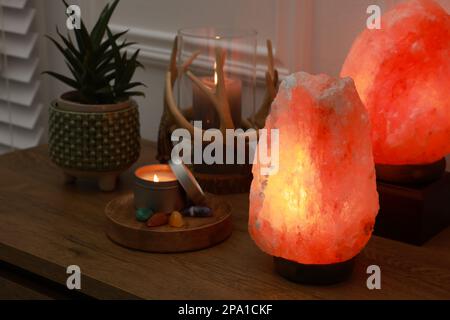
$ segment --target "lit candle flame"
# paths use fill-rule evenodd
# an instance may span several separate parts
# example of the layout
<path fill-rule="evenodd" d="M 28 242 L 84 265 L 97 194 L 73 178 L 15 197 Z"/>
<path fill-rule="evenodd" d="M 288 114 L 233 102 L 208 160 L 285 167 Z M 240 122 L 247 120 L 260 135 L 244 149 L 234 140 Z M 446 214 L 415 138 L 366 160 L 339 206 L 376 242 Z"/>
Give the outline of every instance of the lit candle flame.
<path fill-rule="evenodd" d="M 160 182 L 159 178 L 157 174 L 154 174 L 153 181 L 157 183 Z"/>
<path fill-rule="evenodd" d="M 217 63 L 215 61 L 214 66 L 214 83 L 216 87 L 218 83 L 217 67 Z"/>
<path fill-rule="evenodd" d="M 216 87 L 218 83 L 217 67 L 217 62 L 215 62 L 214 65 L 214 83 Z M 218 35 L 216 36 L 215 37 L 216 40 L 220 40 L 222 38 Z"/>

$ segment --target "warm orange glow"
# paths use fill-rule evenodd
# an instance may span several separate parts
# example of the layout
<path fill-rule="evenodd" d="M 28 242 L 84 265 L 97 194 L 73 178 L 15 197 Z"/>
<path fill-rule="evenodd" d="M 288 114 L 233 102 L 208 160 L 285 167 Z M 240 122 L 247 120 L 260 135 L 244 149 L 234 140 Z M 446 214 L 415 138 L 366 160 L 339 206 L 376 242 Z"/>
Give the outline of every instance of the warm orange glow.
<path fill-rule="evenodd" d="M 370 115 L 372 126 L 373 151 L 376 163 L 394 165 L 431 163 L 439 160 L 450 153 L 450 96 L 447 91 L 450 86 L 450 15 L 433 0 L 412 0 L 401 3 L 383 16 L 381 30 L 365 30 L 356 40 L 341 71 L 342 76 L 349 76 L 353 78 L 360 96 Z"/>
<path fill-rule="evenodd" d="M 215 61 L 214 66 L 214 85 L 217 86 L 218 82 L 217 68 L 217 64 Z"/>
<path fill-rule="evenodd" d="M 176 176 L 173 173 L 168 165 L 151 165 L 145 166 L 140 168 L 136 170 L 135 175 L 141 179 L 151 182 L 159 183 L 160 182 L 172 182 L 177 180 Z"/>
<path fill-rule="evenodd" d="M 272 176 L 261 176 L 259 163 L 255 163 L 253 170 L 254 179 L 251 187 L 249 229 L 252 237 L 261 249 L 271 255 L 306 264 L 328 264 L 346 261 L 358 254 L 370 238 L 378 208 L 378 201 L 370 136 L 370 129 L 368 115 L 358 96 L 352 80 L 348 78 L 339 80 L 324 75 L 312 76 L 305 73 L 299 73 L 287 78 L 283 83 L 272 107 L 271 113 L 266 122 L 266 129 L 279 129 L 280 136 L 279 157 L 279 172 Z"/>

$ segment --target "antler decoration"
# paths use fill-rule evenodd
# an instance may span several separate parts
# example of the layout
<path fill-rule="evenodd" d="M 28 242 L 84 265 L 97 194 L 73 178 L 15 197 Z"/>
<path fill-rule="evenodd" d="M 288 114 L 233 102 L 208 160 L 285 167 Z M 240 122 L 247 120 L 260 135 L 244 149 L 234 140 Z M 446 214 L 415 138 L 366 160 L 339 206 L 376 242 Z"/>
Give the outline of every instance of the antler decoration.
<path fill-rule="evenodd" d="M 171 56 L 169 69 L 166 74 L 164 111 L 159 130 L 158 145 L 158 154 L 157 159 L 161 162 L 167 162 L 170 158 L 172 148 L 171 133 L 175 128 L 179 127 L 187 129 L 191 135 L 203 133 L 201 129 L 193 126 L 189 119 L 192 112 L 192 107 L 183 112 L 178 107 L 173 96 L 173 88 L 179 73 L 176 64 L 176 56 L 178 48 L 178 38 L 176 37 L 174 43 Z M 201 80 L 187 69 L 201 52 L 195 52 L 181 68 L 181 72 L 185 73 L 189 78 L 212 102 L 220 120 L 220 130 L 225 137 L 225 129 L 235 129 L 231 115 L 230 107 L 226 93 L 224 69 L 225 61 L 225 53 L 223 49 L 216 48 L 216 61 L 217 85 L 214 91 L 206 87 Z M 242 124 L 246 129 L 250 128 L 259 129 L 264 127 L 266 118 L 269 114 L 271 105 L 276 95 L 278 88 L 278 72 L 274 66 L 272 44 L 269 39 L 267 42 L 268 56 L 268 70 L 266 73 L 266 85 L 267 87 L 265 97 L 259 110 L 254 117 L 242 120 Z"/>
<path fill-rule="evenodd" d="M 254 116 L 249 119 L 252 127 L 256 129 L 264 128 L 267 116 L 269 115 L 272 103 L 275 98 L 278 91 L 279 75 L 277 71 L 274 66 L 273 49 L 271 40 L 267 40 L 268 60 L 268 70 L 266 73 L 266 91 L 264 99 L 262 104 L 258 112 Z"/>
<path fill-rule="evenodd" d="M 169 99 L 165 97 L 164 102 L 164 109 L 160 124 L 158 135 L 158 149 L 157 160 L 163 163 L 170 161 L 172 148 L 171 135 L 172 132 L 175 128 L 175 122 L 173 116 L 173 111 L 170 110 Z M 172 49 L 169 67 L 166 75 L 170 76 L 168 80 L 166 76 L 166 96 L 167 96 L 168 87 L 172 93 L 178 74 L 176 57 L 178 50 L 178 37 L 175 37 Z M 189 67 L 195 59 L 201 52 L 195 52 L 185 63 L 182 68 L 182 72 L 186 72 Z M 182 117 L 188 117 L 192 112 L 192 108 L 185 110 Z M 171 97 L 173 101 L 173 96 L 171 92 Z M 181 113 L 177 108 L 178 113 Z"/>
<path fill-rule="evenodd" d="M 191 72 L 187 70 L 187 76 L 192 80 L 195 85 L 199 87 L 202 92 L 207 95 L 210 100 L 212 101 L 220 120 L 220 130 L 225 137 L 225 129 L 235 129 L 231 115 L 230 108 L 228 100 L 226 93 L 225 82 L 224 70 L 225 58 L 225 52 L 221 49 L 217 48 L 216 51 L 216 61 L 217 83 L 216 89 L 214 93 L 208 88 Z"/>

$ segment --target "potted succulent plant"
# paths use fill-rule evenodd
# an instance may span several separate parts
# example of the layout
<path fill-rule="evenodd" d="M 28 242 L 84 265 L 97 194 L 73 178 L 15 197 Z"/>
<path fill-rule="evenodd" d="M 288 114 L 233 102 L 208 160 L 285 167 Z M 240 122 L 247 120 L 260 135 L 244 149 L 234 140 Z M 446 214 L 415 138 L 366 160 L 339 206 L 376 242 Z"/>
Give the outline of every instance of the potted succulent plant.
<path fill-rule="evenodd" d="M 127 31 L 114 34 L 110 31 L 108 24 L 119 0 L 115 0 L 113 3 L 106 5 L 91 32 L 87 30 L 85 24 L 81 21 L 81 29 L 74 29 L 75 42 L 69 34 L 65 36 L 57 30 L 60 42 L 51 37 L 48 37 L 63 55 L 72 77 L 49 71 L 45 72 L 75 89 L 52 101 L 49 114 L 49 148 L 51 160 L 63 170 L 68 181 L 73 181 L 77 178 L 91 177 L 98 179 L 98 185 L 102 191 L 114 191 L 118 175 L 128 168 L 138 159 L 140 152 L 140 132 L 138 107 L 135 101 L 130 98 L 134 96 L 143 96 L 142 92 L 134 91 L 134 87 L 143 86 L 142 83 L 132 81 L 136 69 L 143 66 L 137 61 L 139 50 L 129 56 L 124 49 L 135 43 L 119 40 Z M 68 6 L 65 0 L 62 1 Z"/>

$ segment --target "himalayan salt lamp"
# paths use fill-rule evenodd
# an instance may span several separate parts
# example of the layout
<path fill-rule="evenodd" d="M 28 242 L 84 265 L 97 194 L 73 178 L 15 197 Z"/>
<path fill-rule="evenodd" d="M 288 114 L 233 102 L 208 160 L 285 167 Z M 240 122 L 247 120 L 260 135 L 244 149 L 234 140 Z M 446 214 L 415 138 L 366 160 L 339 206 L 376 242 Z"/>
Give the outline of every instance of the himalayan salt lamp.
<path fill-rule="evenodd" d="M 341 77 L 349 76 L 353 78 L 358 92 L 369 113 L 372 125 L 372 142 L 378 177 L 391 182 L 410 183 L 419 180 L 426 182 L 440 178 L 445 170 L 445 156 L 450 153 L 450 96 L 448 92 L 450 85 L 450 15 L 433 0 L 411 0 L 398 5 L 382 17 L 382 25 L 380 30 L 365 30 L 356 40 L 343 66 Z"/>
<path fill-rule="evenodd" d="M 273 175 L 262 176 L 259 163 L 255 162 L 253 169 L 254 179 L 251 186 L 250 203 L 249 231 L 256 244 L 265 252 L 275 257 L 275 269 L 288 279 L 303 283 L 326 284 L 344 280 L 351 271 L 353 259 L 364 247 L 370 238 L 379 206 L 377 194 L 368 115 L 357 93 L 352 78 L 334 79 L 326 75 L 313 76 L 302 72 L 290 76 L 282 83 L 266 123 L 266 129 L 279 129 L 279 172 Z"/>

